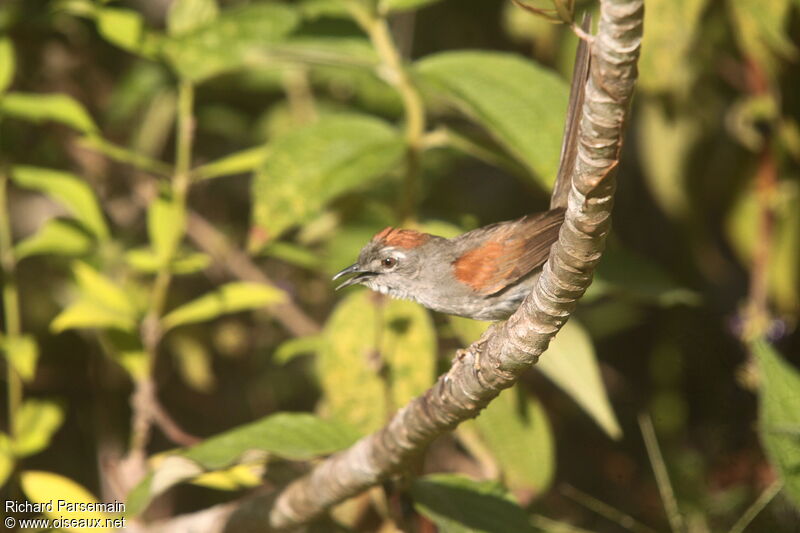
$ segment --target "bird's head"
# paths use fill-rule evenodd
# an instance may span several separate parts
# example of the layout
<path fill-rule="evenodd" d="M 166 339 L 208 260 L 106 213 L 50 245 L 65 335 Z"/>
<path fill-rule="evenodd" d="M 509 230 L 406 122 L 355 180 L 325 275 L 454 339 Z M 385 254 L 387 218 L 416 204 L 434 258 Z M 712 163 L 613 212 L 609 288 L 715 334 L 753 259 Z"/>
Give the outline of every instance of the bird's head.
<path fill-rule="evenodd" d="M 376 234 L 361 250 L 357 262 L 336 274 L 333 281 L 350 274 L 354 275 L 335 288 L 338 290 L 356 284 L 361 284 L 379 292 L 402 298 L 409 297 L 408 292 L 423 270 L 425 245 L 438 237 L 412 230 L 397 229 L 389 227 Z"/>

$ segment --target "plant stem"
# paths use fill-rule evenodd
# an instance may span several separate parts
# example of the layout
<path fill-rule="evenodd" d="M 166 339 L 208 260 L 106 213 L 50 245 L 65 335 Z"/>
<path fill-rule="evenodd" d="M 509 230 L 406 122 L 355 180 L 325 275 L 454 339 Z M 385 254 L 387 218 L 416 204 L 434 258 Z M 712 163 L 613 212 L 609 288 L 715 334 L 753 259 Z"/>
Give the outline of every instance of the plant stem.
<path fill-rule="evenodd" d="M 172 199 L 179 211 L 179 220 L 186 220 L 186 202 L 191 176 L 191 156 L 193 136 L 193 114 L 194 88 L 190 82 L 182 81 L 179 89 L 178 98 L 176 156 L 175 172 L 172 182 Z M 158 320 L 163 313 L 171 278 L 170 264 L 175 255 L 180 238 L 169 252 L 158 273 L 154 284 L 150 314 L 151 320 Z M 157 344 L 159 334 L 155 338 L 156 342 L 150 341 L 151 344 Z"/>
<path fill-rule="evenodd" d="M 149 436 L 151 424 L 155 422 L 167 436 L 180 444 L 187 444 L 195 441 L 194 437 L 183 432 L 159 404 L 152 376 L 162 335 L 160 319 L 163 314 L 172 277 L 171 264 L 182 239 L 183 234 L 167 252 L 156 276 L 152 289 L 150 309 L 142 324 L 141 332 L 143 345 L 147 354 L 149 368 L 147 377 L 137 380 L 132 400 L 133 410 L 132 431 L 130 457 L 135 458 L 141 456 Z M 190 82 L 183 80 L 179 86 L 177 111 L 175 169 L 171 184 L 172 200 L 178 211 L 178 217 L 184 235 L 186 230 L 187 206 L 187 197 L 191 179 L 191 161 L 194 121 L 193 115 L 194 87 Z"/>
<path fill-rule="evenodd" d="M 402 100 L 405 116 L 406 164 L 402 197 L 398 212 L 401 221 L 413 219 L 416 209 L 421 154 L 423 147 L 422 141 L 425 128 L 425 109 L 419 91 L 413 83 L 392 35 L 385 17 L 373 14 L 354 2 L 349 2 L 349 7 L 354 18 L 369 36 L 381 59 L 383 68 L 382 77 L 398 91 Z"/>
<path fill-rule="evenodd" d="M 728 533 L 743 533 L 745 530 L 756 517 L 772 500 L 783 487 L 783 483 L 779 478 L 769 485 L 737 521 Z"/>
<path fill-rule="evenodd" d="M 664 459 L 661 453 L 658 442 L 652 422 L 649 416 L 641 414 L 638 421 L 645 445 L 655 476 L 658 489 L 673 533 L 678 533 L 685 532 L 686 528 L 675 497 L 674 491 L 671 484 Z"/>
<path fill-rule="evenodd" d="M 0 176 L 0 263 L 2 263 L 3 280 L 2 295 L 5 324 L 5 333 L 8 338 L 18 337 L 21 333 L 20 305 L 15 273 L 16 261 L 14 255 L 7 197 L 8 176 L 3 172 Z M 6 356 L 7 370 L 8 420 L 8 432 L 13 441 L 15 428 L 15 417 L 21 405 L 23 396 L 22 382 L 21 378 L 11 363 L 11 358 Z"/>

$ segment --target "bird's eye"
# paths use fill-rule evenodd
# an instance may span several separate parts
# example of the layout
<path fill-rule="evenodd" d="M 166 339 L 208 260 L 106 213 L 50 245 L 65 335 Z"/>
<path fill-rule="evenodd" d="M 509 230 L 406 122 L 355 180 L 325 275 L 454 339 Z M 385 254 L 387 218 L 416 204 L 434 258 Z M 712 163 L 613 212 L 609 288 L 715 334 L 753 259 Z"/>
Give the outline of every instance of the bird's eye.
<path fill-rule="evenodd" d="M 385 258 L 382 261 L 382 265 L 387 268 L 391 268 L 394 267 L 397 263 L 397 259 L 394 257 L 390 256 Z"/>

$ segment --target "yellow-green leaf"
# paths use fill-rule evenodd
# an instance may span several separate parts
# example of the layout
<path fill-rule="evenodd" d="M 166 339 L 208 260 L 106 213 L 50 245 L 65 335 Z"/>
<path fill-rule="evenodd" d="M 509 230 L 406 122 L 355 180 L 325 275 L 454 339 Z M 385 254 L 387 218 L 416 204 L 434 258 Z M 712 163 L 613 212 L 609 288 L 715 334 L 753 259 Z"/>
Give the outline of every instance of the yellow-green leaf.
<path fill-rule="evenodd" d="M 170 271 L 175 274 L 190 274 L 202 271 L 208 267 L 211 263 L 211 257 L 205 254 L 197 252 L 183 252 L 179 251 L 179 255 L 172 260 L 169 267 Z M 157 255 L 150 248 L 136 248 L 125 253 L 125 261 L 134 269 L 140 272 L 152 274 L 160 270 L 162 263 Z"/>
<path fill-rule="evenodd" d="M 639 62 L 639 70 L 640 76 L 638 84 L 644 91 L 662 92 L 691 87 L 691 75 L 692 55 L 696 50 L 697 28 L 707 0 L 648 0 L 644 23 L 647 30 L 643 36 L 641 56 Z"/>
<path fill-rule="evenodd" d="M 13 42 L 7 37 L 0 37 L 0 94 L 2 94 L 11 84 L 13 80 L 15 67 L 15 60 Z"/>
<path fill-rule="evenodd" d="M 55 317 L 51 323 L 50 327 L 52 331 L 58 332 L 74 328 L 116 328 L 126 331 L 135 331 L 138 311 L 128 295 L 114 283 L 87 264 L 77 260 L 72 267 L 73 273 L 79 289 L 79 298 Z"/>
<path fill-rule="evenodd" d="M 193 30 L 211 22 L 216 19 L 219 9 L 215 0 L 176 0 L 171 5 L 167 15 L 167 23 L 168 33 L 173 36 L 182 34 Z"/>
<path fill-rule="evenodd" d="M 4 486 L 10 475 L 13 470 L 16 460 L 13 453 L 11 441 L 6 433 L 0 431 L 0 489 Z"/>
<path fill-rule="evenodd" d="M 190 335 L 174 335 L 169 338 L 170 349 L 176 360 L 178 372 L 185 383 L 194 390 L 207 393 L 214 389 L 216 381 L 212 366 L 210 354 L 203 343 Z"/>
<path fill-rule="evenodd" d="M 51 332 L 59 333 L 69 329 L 115 328 L 124 331 L 136 331 L 136 321 L 129 316 L 115 312 L 94 301 L 78 300 L 68 306 L 55 317 L 50 325 Z"/>
<path fill-rule="evenodd" d="M 91 250 L 93 242 L 91 236 L 79 225 L 68 219 L 57 218 L 49 220 L 33 235 L 15 244 L 15 255 L 18 260 L 35 255 L 53 255 L 76 256 L 82 255 Z"/>
<path fill-rule="evenodd" d="M 227 469 L 204 473 L 191 480 L 191 484 L 214 489 L 233 491 L 256 487 L 263 483 L 263 477 L 266 470 L 265 462 L 264 460 L 238 464 Z"/>
<path fill-rule="evenodd" d="M 73 273 L 83 296 L 109 310 L 124 316 L 132 317 L 136 316 L 136 310 L 129 296 L 112 281 L 87 264 L 81 261 L 75 261 L 72 266 Z"/>
<path fill-rule="evenodd" d="M 48 121 L 55 121 L 71 127 L 85 133 L 94 134 L 98 129 L 84 107 L 71 97 L 64 94 L 42 94 L 11 92 L 4 95 L 0 102 L 0 110 L 10 116 L 37 123 Z"/>
<path fill-rule="evenodd" d="M 160 196 L 149 206 L 147 213 L 147 225 L 150 242 L 161 266 L 171 259 L 184 234 L 186 221 L 184 208 L 172 198 Z"/>
<path fill-rule="evenodd" d="M 47 168 L 28 166 L 13 166 L 11 175 L 12 179 L 18 186 L 36 190 L 43 193 L 66 207 L 70 214 L 98 239 L 103 240 L 109 238 L 109 231 L 98 202 L 90 186 L 78 176 L 70 173 Z"/>
<path fill-rule="evenodd" d="M 91 509 L 91 505 L 99 503 L 94 495 L 83 486 L 68 478 L 51 472 L 41 471 L 24 471 L 20 476 L 20 483 L 27 500 L 33 503 L 54 503 L 52 511 L 44 511 L 45 516 L 52 519 L 63 517 L 77 520 L 90 521 L 94 519 L 100 519 L 101 523 L 105 524 L 105 519 L 113 515 L 94 510 L 81 511 L 76 508 L 73 510 L 59 509 L 56 504 L 61 500 L 70 505 L 81 504 L 87 504 L 87 509 Z M 67 531 L 86 531 L 82 528 L 61 528 Z M 108 531 L 104 528 L 98 528 L 91 531 Z"/>
<path fill-rule="evenodd" d="M 322 336 L 317 335 L 289 339 L 280 344 L 275 351 L 271 360 L 277 364 L 286 364 L 291 360 L 301 355 L 317 353 L 322 348 L 324 340 Z"/>
<path fill-rule="evenodd" d="M 258 308 L 283 302 L 285 298 L 285 293 L 275 287 L 258 283 L 246 282 L 233 282 L 223 286 L 175 309 L 164 317 L 162 322 L 164 329 L 170 329 L 180 325 L 201 322 L 213 319 L 222 315 Z"/>
<path fill-rule="evenodd" d="M 210 179 L 223 176 L 239 174 L 252 171 L 261 166 L 266 156 L 266 147 L 260 146 L 239 151 L 228 155 L 218 160 L 210 162 L 195 169 L 194 175 L 201 179 Z"/>
<path fill-rule="evenodd" d="M 320 379 L 324 393 L 324 407 L 332 416 L 366 432 L 380 427 L 389 413 L 403 406 L 412 398 L 420 394 L 432 384 L 435 373 L 436 344 L 433 326 L 427 311 L 412 302 L 385 299 L 366 291 L 359 291 L 343 299 L 326 324 L 317 360 Z"/>
<path fill-rule="evenodd" d="M 13 449 L 16 457 L 26 457 L 37 453 L 47 448 L 53 436 L 62 424 L 64 419 L 64 409 L 55 402 L 46 400 L 28 399 L 22 405 L 16 415 L 15 422 Z"/>
<path fill-rule="evenodd" d="M 382 321 L 382 328 L 380 332 L 380 352 L 383 362 L 388 365 L 387 382 L 391 392 L 392 408 L 396 409 L 403 406 L 415 397 L 421 394 L 431 386 L 434 380 L 436 363 L 436 337 L 433 323 L 428 312 L 420 305 L 410 301 L 393 299 L 384 301 L 382 308 L 376 308 Z"/>
<path fill-rule="evenodd" d="M 539 361 L 536 367 L 578 403 L 611 438 L 619 438 L 622 433 L 610 402 L 600 375 L 599 366 L 590 337 L 581 325 L 573 318 L 563 326 Z"/>
<path fill-rule="evenodd" d="M 0 341 L 0 345 L 12 366 L 24 381 L 30 381 L 34 378 L 39 354 L 38 346 L 34 337 L 30 335 L 23 335 L 19 336 L 6 336 Z"/>
<path fill-rule="evenodd" d="M 157 55 L 160 37 L 146 28 L 144 19 L 141 14 L 131 9 L 112 7 L 102 7 L 94 10 L 93 14 L 97 24 L 98 31 L 105 40 L 127 51 L 153 60 Z"/>
<path fill-rule="evenodd" d="M 644 174 L 651 192 L 661 208 L 669 215 L 680 220 L 685 218 L 689 213 L 689 182 L 691 175 L 689 168 L 689 159 L 697 145 L 702 133 L 699 117 L 695 113 L 669 112 L 662 102 L 651 99 L 644 99 L 638 118 L 639 122 L 638 135 L 641 148 Z"/>

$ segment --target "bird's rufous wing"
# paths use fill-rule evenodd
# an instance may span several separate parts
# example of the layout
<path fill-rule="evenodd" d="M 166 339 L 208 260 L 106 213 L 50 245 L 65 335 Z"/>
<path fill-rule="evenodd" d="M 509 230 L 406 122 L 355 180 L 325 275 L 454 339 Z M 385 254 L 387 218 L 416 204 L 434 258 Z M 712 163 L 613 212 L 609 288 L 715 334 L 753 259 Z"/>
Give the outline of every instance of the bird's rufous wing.
<path fill-rule="evenodd" d="M 554 209 L 546 212 L 527 216 L 515 221 L 497 224 L 474 230 L 457 238 L 461 242 L 476 242 L 475 246 L 469 248 L 460 254 L 453 263 L 454 275 L 458 281 L 468 286 L 477 293 L 488 296 L 504 289 L 543 264 L 547 259 L 551 246 L 558 239 L 558 232 L 564 216 L 564 209 Z"/>

